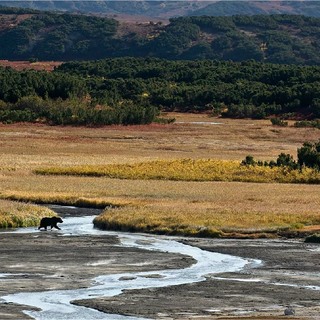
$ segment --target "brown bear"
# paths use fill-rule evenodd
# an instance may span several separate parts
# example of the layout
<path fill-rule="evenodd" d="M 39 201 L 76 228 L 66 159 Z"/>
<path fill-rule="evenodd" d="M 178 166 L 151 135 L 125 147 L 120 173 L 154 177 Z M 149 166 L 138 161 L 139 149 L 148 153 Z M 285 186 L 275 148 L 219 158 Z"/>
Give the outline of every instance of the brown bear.
<path fill-rule="evenodd" d="M 40 222 L 40 227 L 39 225 L 38 229 L 43 228 L 44 228 L 46 231 L 48 226 L 51 226 L 51 229 L 54 228 L 61 230 L 57 225 L 57 223 L 63 223 L 63 221 L 60 217 L 56 216 L 57 217 L 46 217 L 42 218 Z"/>

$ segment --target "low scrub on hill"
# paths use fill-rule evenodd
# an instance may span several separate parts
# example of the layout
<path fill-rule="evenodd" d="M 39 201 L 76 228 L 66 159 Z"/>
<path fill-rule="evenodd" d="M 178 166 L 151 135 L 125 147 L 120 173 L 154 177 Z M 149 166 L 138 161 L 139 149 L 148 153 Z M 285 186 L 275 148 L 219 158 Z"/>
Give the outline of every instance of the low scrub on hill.
<path fill-rule="evenodd" d="M 234 15 L 230 17 L 221 17 L 208 16 L 207 12 L 202 16 L 171 18 L 169 24 L 156 23 L 138 24 L 134 25 L 126 24 L 126 32 L 121 31 L 121 23 L 113 19 L 88 15 L 35 12 L 30 11 L 28 18 L 15 19 L 2 26 L 0 34 L 0 42 L 1 46 L 0 59 L 7 59 L 24 60 L 31 59 L 54 60 L 83 60 L 130 56 L 139 57 L 156 57 L 174 60 L 180 59 L 189 60 L 208 59 L 242 61 L 249 60 L 285 64 L 305 64 L 314 65 L 320 63 L 319 49 L 320 19 L 310 17 L 294 15 Z M 2 10 L 4 16 L 9 13 Z"/>

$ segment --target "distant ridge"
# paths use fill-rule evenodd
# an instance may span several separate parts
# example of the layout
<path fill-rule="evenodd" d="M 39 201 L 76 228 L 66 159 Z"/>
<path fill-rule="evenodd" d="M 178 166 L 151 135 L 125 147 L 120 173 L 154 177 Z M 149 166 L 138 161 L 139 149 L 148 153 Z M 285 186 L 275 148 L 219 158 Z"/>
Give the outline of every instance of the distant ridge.
<path fill-rule="evenodd" d="M 248 15 L 263 14 L 296 14 L 316 17 L 320 17 L 320 1 L 244 1 L 196 1 L 192 0 L 188 1 L 129 1 L 113 0 L 111 1 L 0 1 L 0 5 L 7 6 L 36 9 L 85 13 L 110 15 L 119 14 L 142 16 L 146 16 L 154 18 L 168 18 L 182 16 L 200 15 L 227 16 L 238 14 Z"/>

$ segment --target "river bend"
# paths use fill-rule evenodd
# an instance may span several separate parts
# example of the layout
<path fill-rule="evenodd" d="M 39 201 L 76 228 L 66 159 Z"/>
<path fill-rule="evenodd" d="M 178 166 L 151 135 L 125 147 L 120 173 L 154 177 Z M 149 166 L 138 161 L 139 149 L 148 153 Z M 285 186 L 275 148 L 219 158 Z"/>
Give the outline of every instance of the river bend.
<path fill-rule="evenodd" d="M 149 250 L 167 252 L 187 255 L 192 257 L 196 262 L 188 268 L 172 270 L 162 270 L 147 272 L 136 272 L 107 275 L 101 275 L 92 279 L 92 285 L 87 288 L 72 290 L 55 290 L 39 292 L 31 292 L 12 294 L 2 297 L 3 301 L 36 307 L 41 309 L 41 311 L 25 311 L 26 314 L 38 320 L 91 320 L 98 319 L 100 320 L 143 319 L 141 318 L 107 314 L 91 309 L 71 304 L 70 301 L 118 295 L 124 290 L 162 287 L 200 282 L 205 280 L 206 275 L 217 274 L 227 272 L 236 272 L 246 267 L 255 265 L 261 261 L 248 260 L 238 257 L 205 251 L 198 248 L 183 244 L 171 238 L 159 236 L 102 231 L 94 228 L 92 222 L 94 216 L 72 217 L 65 217 L 63 225 L 61 225 L 62 230 L 57 232 L 64 236 L 99 235 L 116 235 L 120 241 L 120 246 L 133 247 Z M 34 233 L 39 231 L 33 228 L 21 228 L 14 232 L 23 233 Z M 151 276 L 157 273 L 157 277 Z M 2 274 L 3 277 L 7 276 Z"/>

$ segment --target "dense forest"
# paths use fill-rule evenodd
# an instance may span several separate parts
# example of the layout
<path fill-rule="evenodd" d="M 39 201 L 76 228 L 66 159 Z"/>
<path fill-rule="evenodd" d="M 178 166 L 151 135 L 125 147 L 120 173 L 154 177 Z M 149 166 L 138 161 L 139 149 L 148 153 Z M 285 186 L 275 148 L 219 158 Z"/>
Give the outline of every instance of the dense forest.
<path fill-rule="evenodd" d="M 214 59 L 228 61 L 239 61 L 252 60 L 271 63 L 316 65 L 320 63 L 320 19 L 302 16 L 286 15 L 271 15 L 243 16 L 239 15 L 228 17 L 199 16 L 176 18 L 171 19 L 169 25 L 154 22 L 146 23 L 123 24 L 113 19 L 91 16 L 37 12 L 19 9 L 0 8 L 0 59 L 19 60 L 33 59 L 46 60 L 84 60 L 131 56 L 136 57 L 155 57 L 174 60 Z"/>
<path fill-rule="evenodd" d="M 6 122 L 19 121 L 39 121 L 56 124 L 92 125 L 103 124 L 132 124 L 149 123 L 154 120 L 160 111 L 205 112 L 226 117 L 241 118 L 260 118 L 277 117 L 284 119 L 320 119 L 320 67 L 270 64 L 251 61 L 243 62 L 228 62 L 208 60 L 190 61 L 174 61 L 155 58 L 115 58 L 96 61 L 72 62 L 63 64 L 52 72 L 22 71 L 18 72 L 10 68 L 0 68 L 0 121 Z"/>

